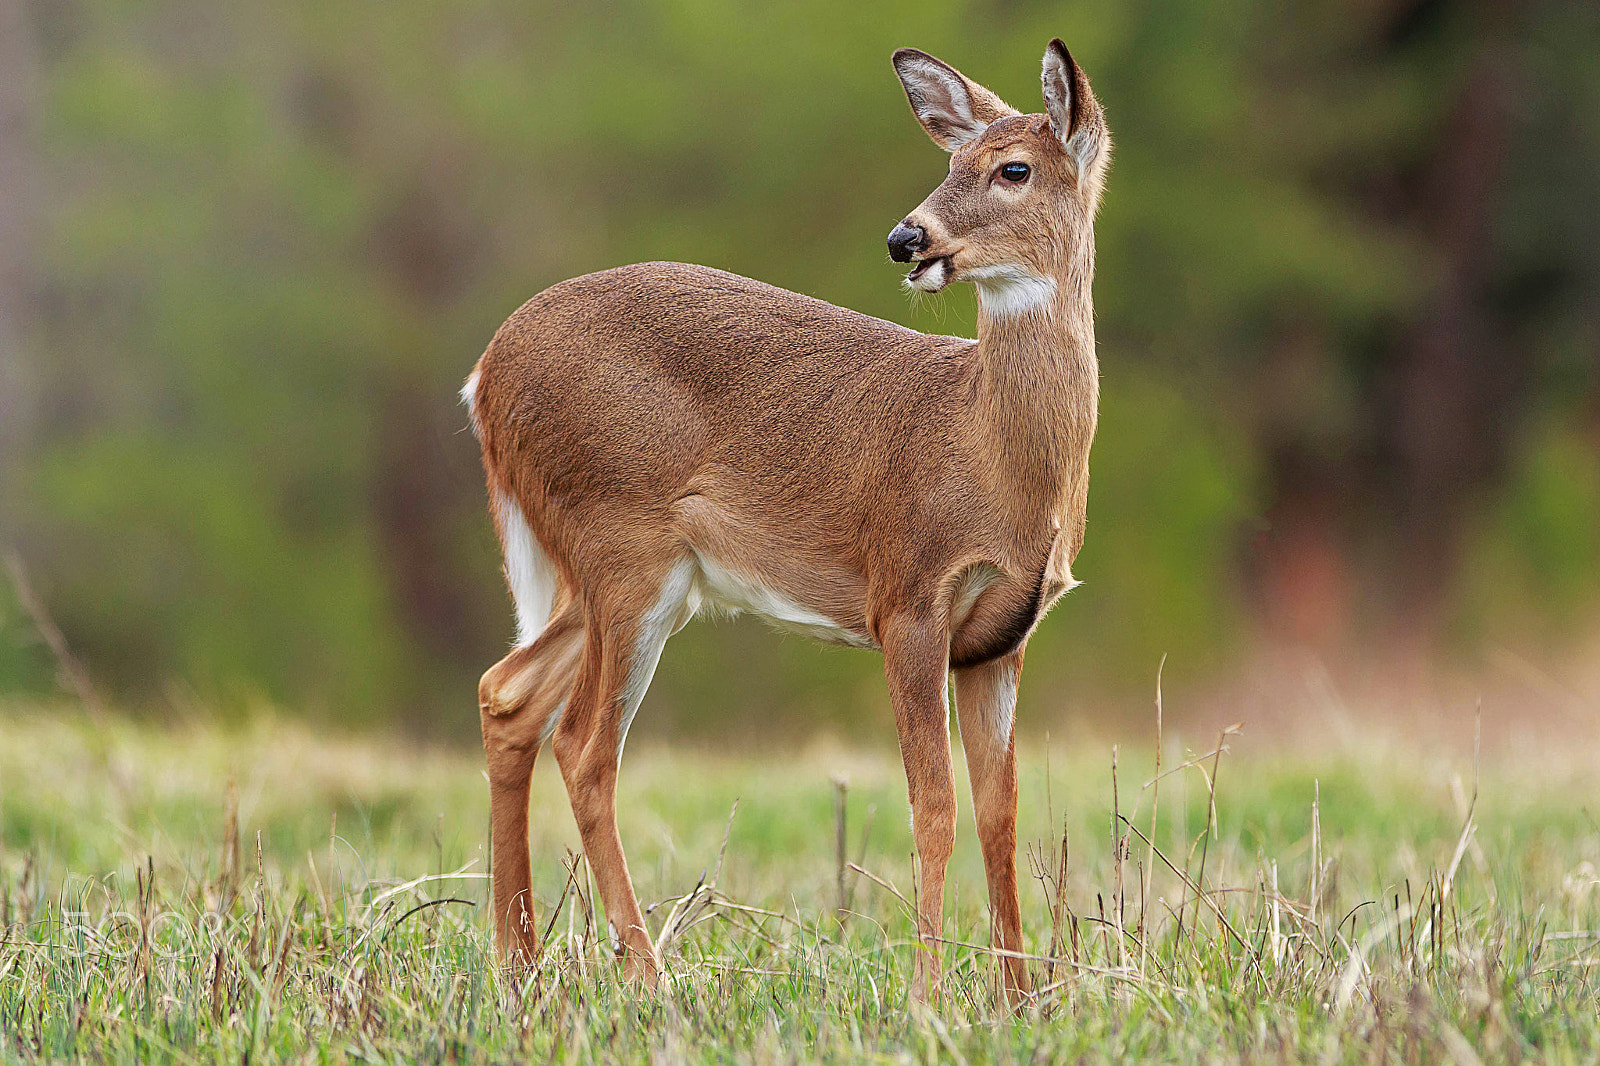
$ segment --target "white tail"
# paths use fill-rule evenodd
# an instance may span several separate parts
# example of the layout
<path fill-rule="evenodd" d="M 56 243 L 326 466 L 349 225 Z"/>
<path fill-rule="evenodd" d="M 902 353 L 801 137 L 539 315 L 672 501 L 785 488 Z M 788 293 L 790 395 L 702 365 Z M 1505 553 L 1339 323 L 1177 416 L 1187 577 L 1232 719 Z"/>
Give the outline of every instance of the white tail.
<path fill-rule="evenodd" d="M 518 646 L 484 675 L 478 696 L 491 785 L 496 939 L 507 956 L 532 959 L 540 948 L 529 904 L 528 779 L 539 747 L 551 740 L 604 905 L 625 946 L 628 972 L 654 982 L 658 965 L 629 876 L 615 821 L 615 780 L 623 743 L 667 638 L 704 606 L 756 613 L 783 627 L 882 652 L 902 748 L 921 870 L 920 934 L 937 937 L 956 814 L 946 695 L 951 670 L 988 881 L 994 941 L 1009 952 L 1022 950 L 1015 870 L 1014 698 L 1027 636 L 1072 581 L 1070 566 L 1082 542 L 1098 378 L 1092 324 L 1093 225 L 1110 145 L 1100 109 L 1083 74 L 1057 40 L 1044 54 L 1044 114 L 1021 115 L 941 61 L 910 49 L 893 60 L 919 122 L 953 156 L 948 177 L 889 234 L 891 256 L 915 264 L 905 284 L 929 292 L 963 280 L 979 287 L 978 341 L 920 333 L 721 271 L 669 262 L 637 265 L 572 279 L 535 296 L 501 327 L 464 389 L 479 439 L 518 621 Z M 934 952 L 919 955 L 917 992 L 926 995 L 939 979 Z M 1006 986 L 1016 995 L 1029 987 L 1021 959 L 1005 959 Z"/>

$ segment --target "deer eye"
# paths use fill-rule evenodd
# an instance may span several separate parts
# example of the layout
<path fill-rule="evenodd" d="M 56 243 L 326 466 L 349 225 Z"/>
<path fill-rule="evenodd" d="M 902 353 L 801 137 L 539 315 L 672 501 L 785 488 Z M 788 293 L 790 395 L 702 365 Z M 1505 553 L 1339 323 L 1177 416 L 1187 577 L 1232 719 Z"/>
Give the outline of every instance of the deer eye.
<path fill-rule="evenodd" d="M 1012 162 L 1003 165 L 999 171 L 1000 176 L 1007 181 L 1013 183 L 1021 183 L 1026 181 L 1030 173 L 1030 169 L 1027 164 L 1019 162 Z"/>

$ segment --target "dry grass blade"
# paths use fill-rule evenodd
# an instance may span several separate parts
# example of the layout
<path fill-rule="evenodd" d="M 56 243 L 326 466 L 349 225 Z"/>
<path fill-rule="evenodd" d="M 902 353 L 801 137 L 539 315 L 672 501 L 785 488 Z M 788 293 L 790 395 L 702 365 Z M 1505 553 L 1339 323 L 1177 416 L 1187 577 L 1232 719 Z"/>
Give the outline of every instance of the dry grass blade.
<path fill-rule="evenodd" d="M 414 890 L 424 884 L 447 880 L 472 879 L 487 879 L 487 874 L 467 872 L 478 863 L 478 859 L 471 859 L 449 874 L 438 874 L 424 875 L 393 886 L 375 895 L 367 904 L 368 911 L 398 895 Z"/>
<path fill-rule="evenodd" d="M 1320 779 L 1313 778 L 1313 798 L 1311 816 L 1311 859 L 1309 905 L 1311 923 L 1315 924 L 1318 912 L 1321 887 L 1322 863 L 1322 842 L 1320 816 Z"/>
<path fill-rule="evenodd" d="M 475 901 L 454 897 L 442 897 L 425 901 L 414 906 L 402 914 L 394 920 L 384 934 L 385 941 L 402 924 L 410 917 L 422 911 L 446 904 L 457 904 L 472 907 L 476 906 Z"/>
<path fill-rule="evenodd" d="M 898 900 L 912 918 L 916 920 L 917 910 L 915 904 L 909 900 L 891 883 L 881 878 L 855 863 L 850 863 L 850 869 L 867 878 L 891 894 L 894 898 Z"/>
<path fill-rule="evenodd" d="M 655 944 L 657 959 L 664 959 L 668 950 L 675 946 L 684 933 L 697 924 L 703 914 L 716 900 L 716 886 L 722 870 L 738 805 L 737 799 L 730 810 L 715 865 L 709 883 L 703 870 L 694 888 L 686 895 L 676 899 L 665 920 Z"/>
<path fill-rule="evenodd" d="M 1113 744 L 1111 759 L 1112 806 L 1111 823 L 1111 841 L 1113 849 L 1113 920 L 1119 962 L 1123 965 L 1127 964 L 1124 922 L 1125 884 L 1124 878 L 1127 853 L 1127 834 L 1119 831 L 1119 825 L 1123 820 L 1120 811 L 1119 794 L 1117 778 L 1119 747 Z"/>
<path fill-rule="evenodd" d="M 1189 769 L 1203 766 L 1209 760 L 1213 760 L 1221 754 L 1226 753 L 1230 750 L 1226 744 L 1221 744 L 1216 748 L 1194 756 L 1154 776 L 1141 785 L 1141 791 L 1152 788 L 1160 781 Z M 1238 726 L 1228 727 L 1234 731 L 1238 731 Z"/>
<path fill-rule="evenodd" d="M 731 835 L 732 826 L 738 811 L 739 802 L 736 798 L 731 806 L 719 849 L 717 861 L 712 876 L 711 884 L 713 889 L 719 882 Z"/>
<path fill-rule="evenodd" d="M 1197 900 L 1203 900 L 1211 909 L 1220 924 L 1243 949 L 1250 951 L 1249 945 L 1233 926 L 1213 897 L 1215 892 L 1205 892 L 1180 869 L 1133 824 L 1124 819 L 1124 824 L 1148 846 L 1153 854 L 1170 870 L 1180 878 L 1188 889 L 1193 892 Z M 1178 916 L 1181 918 L 1181 904 Z"/>
<path fill-rule="evenodd" d="M 1242 727 L 1236 722 L 1220 731 L 1214 752 L 1212 771 L 1207 780 L 1207 810 L 1208 820 L 1201 852 L 1200 863 L 1194 882 L 1198 886 L 1204 886 L 1207 861 L 1211 842 L 1217 832 L 1216 792 L 1221 756 L 1226 749 L 1226 741 L 1229 736 L 1237 734 Z M 1197 898 L 1196 905 L 1195 922 L 1199 917 L 1199 902 Z"/>
<path fill-rule="evenodd" d="M 657 959 L 665 959 L 668 947 L 674 945 L 688 923 L 687 918 L 689 913 L 701 900 L 701 893 L 706 888 L 705 873 L 703 870 L 699 879 L 690 892 L 676 899 L 663 922 L 662 929 L 655 942 L 654 947 Z"/>
<path fill-rule="evenodd" d="M 1480 700 L 1477 712 L 1474 751 L 1474 770 L 1473 789 L 1456 846 L 1444 877 L 1441 892 L 1441 899 L 1448 899 L 1461 861 L 1469 847 L 1476 829 L 1474 818 L 1479 794 L 1481 767 L 1481 735 L 1482 717 Z"/>
<path fill-rule="evenodd" d="M 833 780 L 835 791 L 835 849 L 836 871 L 836 916 L 842 918 L 848 909 L 847 893 L 846 889 L 848 854 L 847 813 L 848 782 L 843 778 L 836 776 Z"/>
<path fill-rule="evenodd" d="M 1387 939 L 1405 919 L 1406 915 L 1398 909 L 1368 930 L 1367 934 L 1347 946 L 1349 953 L 1335 988 L 1334 1002 L 1336 1013 L 1343 1013 L 1348 1010 L 1356 989 L 1369 972 L 1367 960 L 1372 948 Z"/>
<path fill-rule="evenodd" d="M 1152 794 L 1149 840 L 1153 841 L 1158 833 L 1159 802 L 1164 724 L 1163 694 L 1162 683 L 1167 655 L 1163 654 L 1158 667 L 1155 696 L 1155 772 L 1149 784 Z M 1149 844 L 1145 867 L 1151 876 L 1141 878 L 1140 918 L 1141 937 L 1144 944 L 1148 944 L 1148 903 L 1149 885 L 1155 871 L 1154 844 Z M 1146 948 L 1141 947 L 1141 970 L 1146 962 Z"/>
<path fill-rule="evenodd" d="M 549 919 L 541 937 L 540 944 L 547 944 L 554 930 L 555 925 L 566 904 L 571 893 L 577 889 L 576 872 L 575 864 L 569 862 L 563 865 L 567 872 L 567 876 L 564 881 L 561 894 L 556 904 L 552 907 Z"/>

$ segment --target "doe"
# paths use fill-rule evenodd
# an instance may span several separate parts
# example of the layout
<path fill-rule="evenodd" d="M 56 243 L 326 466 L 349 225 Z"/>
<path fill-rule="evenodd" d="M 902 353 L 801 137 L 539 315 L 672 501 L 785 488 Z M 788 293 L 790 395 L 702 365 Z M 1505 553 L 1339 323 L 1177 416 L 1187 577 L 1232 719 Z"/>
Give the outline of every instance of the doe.
<path fill-rule="evenodd" d="M 624 741 L 667 639 L 702 608 L 754 613 L 783 628 L 882 652 L 907 780 L 921 878 L 914 996 L 936 991 L 945 875 L 957 823 L 947 698 L 951 675 L 988 886 L 993 943 L 1008 954 L 1022 951 L 1015 859 L 1017 788 L 1013 714 L 1025 643 L 1045 612 L 1074 583 L 1070 567 L 1082 543 L 1098 388 L 1092 311 L 1093 225 L 1109 155 L 1109 135 L 1089 82 L 1058 39 L 1043 54 L 1043 114 L 1021 114 L 944 62 L 912 48 L 895 51 L 893 62 L 920 125 L 951 156 L 948 177 L 888 235 L 891 258 L 914 264 L 905 286 L 929 293 L 964 280 L 978 287 L 977 341 L 926 334 L 715 269 L 667 262 L 622 267 L 564 281 L 535 296 L 501 326 L 462 390 L 479 440 L 519 634 L 514 649 L 483 676 L 478 693 L 491 794 L 494 916 L 498 949 L 510 961 L 532 961 L 541 948 L 530 904 L 529 780 L 538 750 L 551 742 L 608 919 L 616 927 L 626 974 L 654 985 L 660 967 L 632 886 L 614 815 L 616 780 Z M 1005 985 L 1014 1002 L 1030 989 L 1023 958 L 1002 954 Z"/>

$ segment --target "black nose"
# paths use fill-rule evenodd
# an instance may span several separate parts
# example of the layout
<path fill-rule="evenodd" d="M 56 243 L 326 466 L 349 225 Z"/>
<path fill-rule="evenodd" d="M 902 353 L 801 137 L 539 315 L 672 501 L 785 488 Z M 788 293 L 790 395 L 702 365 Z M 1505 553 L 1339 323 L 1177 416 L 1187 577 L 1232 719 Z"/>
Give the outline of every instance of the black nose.
<path fill-rule="evenodd" d="M 927 246 L 927 233 L 922 227 L 900 223 L 892 230 L 887 239 L 890 256 L 895 262 L 909 262 L 915 253 L 923 251 Z"/>

